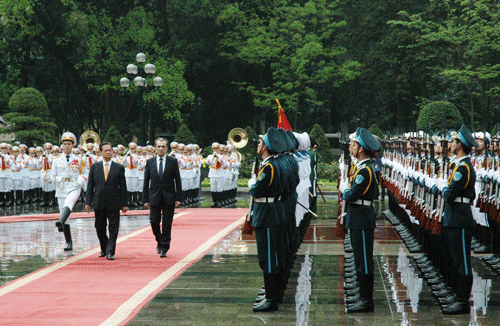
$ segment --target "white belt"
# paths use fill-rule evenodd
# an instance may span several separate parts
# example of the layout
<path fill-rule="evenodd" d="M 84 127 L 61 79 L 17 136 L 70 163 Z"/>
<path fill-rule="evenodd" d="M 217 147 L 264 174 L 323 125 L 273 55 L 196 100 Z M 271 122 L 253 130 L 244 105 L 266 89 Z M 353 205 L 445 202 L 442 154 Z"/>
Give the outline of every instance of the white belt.
<path fill-rule="evenodd" d="M 273 203 L 274 201 L 274 197 L 262 197 L 260 198 L 254 198 L 255 202 L 262 203 Z"/>
<path fill-rule="evenodd" d="M 463 203 L 470 204 L 471 200 L 470 198 L 464 197 L 456 197 L 453 202 L 458 203 Z"/>
<path fill-rule="evenodd" d="M 358 205 L 371 206 L 372 202 L 371 200 L 364 200 L 358 199 L 358 200 L 354 202 L 350 202 L 350 203 Z"/>

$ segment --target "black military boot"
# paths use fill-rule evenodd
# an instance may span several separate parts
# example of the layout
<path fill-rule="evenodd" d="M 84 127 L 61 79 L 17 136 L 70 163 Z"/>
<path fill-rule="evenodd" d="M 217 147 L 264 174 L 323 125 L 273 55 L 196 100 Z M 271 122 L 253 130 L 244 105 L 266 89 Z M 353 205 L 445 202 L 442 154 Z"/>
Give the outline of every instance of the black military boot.
<path fill-rule="evenodd" d="M 55 191 L 51 191 L 50 194 L 49 198 L 50 200 L 50 206 L 52 206 L 52 207 L 56 205 L 57 205 L 56 197 L 55 195 L 56 191 L 54 190 Z"/>
<path fill-rule="evenodd" d="M 360 299 L 356 302 L 348 306 L 347 311 L 349 313 L 359 313 L 374 312 L 373 291 L 374 274 L 369 274 L 357 273 L 358 280 L 360 291 Z"/>
<path fill-rule="evenodd" d="M 258 303 L 254 304 L 253 309 L 254 312 L 263 312 L 278 311 L 278 291 L 277 286 L 278 288 L 278 282 L 279 274 L 272 274 L 264 272 L 264 279 L 266 292 L 265 299 Z"/>
<path fill-rule="evenodd" d="M 139 206 L 143 206 L 142 196 L 142 192 L 137 192 L 137 203 Z"/>
<path fill-rule="evenodd" d="M 30 190 L 23 190 L 22 193 L 22 203 L 25 204 L 29 203 L 30 201 Z"/>
<path fill-rule="evenodd" d="M 6 193 L 6 197 L 5 206 L 11 206 L 13 204 L 14 196 L 14 191 L 11 191 Z"/>
<path fill-rule="evenodd" d="M 49 193 L 47 192 L 42 192 L 42 200 L 40 204 L 40 207 L 41 205 L 43 207 L 48 206 L 49 202 L 48 196 L 49 198 Z"/>
<path fill-rule="evenodd" d="M 16 190 L 16 197 L 15 199 L 16 205 L 21 205 L 22 203 L 22 190 Z"/>
<path fill-rule="evenodd" d="M 0 206 L 5 206 L 6 197 L 6 193 L 4 192 L 0 192 Z"/>
<path fill-rule="evenodd" d="M 71 251 L 73 250 L 71 233 L 70 229 L 70 225 L 66 224 L 64 224 L 64 234 L 67 245 L 64 249 L 64 251 Z"/>
<path fill-rule="evenodd" d="M 131 207 L 135 207 L 135 204 L 133 200 L 133 193 L 131 192 L 127 192 L 128 198 L 128 206 Z"/>
<path fill-rule="evenodd" d="M 211 192 L 212 202 L 213 202 L 211 206 L 211 208 L 215 208 L 217 207 L 216 196 L 216 192 Z"/>
<path fill-rule="evenodd" d="M 472 287 L 473 279 L 472 275 L 465 275 L 457 272 L 456 289 L 456 301 L 446 306 L 444 306 L 442 310 L 444 314 L 448 315 L 465 314 L 470 314 L 470 306 L 469 301 Z"/>
<path fill-rule="evenodd" d="M 69 207 L 65 206 L 65 208 L 64 206 L 61 212 L 60 219 L 60 220 L 55 223 L 55 225 L 58 229 L 59 232 L 63 232 L 63 228 L 65 227 L 65 223 L 67 219 L 68 219 L 71 212 L 71 211 Z"/>

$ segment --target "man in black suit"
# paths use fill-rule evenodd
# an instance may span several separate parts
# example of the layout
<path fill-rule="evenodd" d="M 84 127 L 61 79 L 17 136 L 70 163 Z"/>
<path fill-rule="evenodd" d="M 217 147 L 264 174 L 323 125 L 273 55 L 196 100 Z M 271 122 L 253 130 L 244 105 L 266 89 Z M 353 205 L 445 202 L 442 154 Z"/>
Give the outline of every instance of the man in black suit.
<path fill-rule="evenodd" d="M 106 257 L 110 260 L 114 260 L 115 251 L 119 228 L 120 216 L 120 208 L 124 213 L 128 211 L 127 200 L 127 192 L 124 166 L 111 160 L 113 152 L 111 143 L 105 142 L 100 145 L 103 161 L 92 164 L 89 173 L 86 197 L 86 211 L 89 213 L 92 205 L 95 211 L 95 225 L 101 248 L 101 252 L 99 257 Z M 109 222 L 109 240 L 106 234 L 107 219 Z"/>
<path fill-rule="evenodd" d="M 168 148 L 168 140 L 161 138 L 155 139 L 156 156 L 147 160 L 144 172 L 143 197 L 144 207 L 150 210 L 150 223 L 157 242 L 157 253 L 159 253 L 161 258 L 166 257 L 166 254 L 170 247 L 172 222 L 175 208 L 180 206 L 182 198 L 182 191 L 180 174 L 177 159 L 169 156 L 165 155 Z M 160 230 L 160 222 L 162 222 L 162 227 Z"/>

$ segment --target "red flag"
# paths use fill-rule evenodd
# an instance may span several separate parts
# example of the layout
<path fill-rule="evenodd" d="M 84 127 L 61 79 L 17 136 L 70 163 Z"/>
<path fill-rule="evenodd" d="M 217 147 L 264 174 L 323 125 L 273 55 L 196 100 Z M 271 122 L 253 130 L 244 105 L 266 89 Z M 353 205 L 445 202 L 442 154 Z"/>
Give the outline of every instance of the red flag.
<path fill-rule="evenodd" d="M 278 121 L 277 128 L 281 128 L 281 129 L 293 131 L 293 130 L 290 124 L 278 99 L 276 99 L 276 101 L 279 107 L 278 116 Z"/>

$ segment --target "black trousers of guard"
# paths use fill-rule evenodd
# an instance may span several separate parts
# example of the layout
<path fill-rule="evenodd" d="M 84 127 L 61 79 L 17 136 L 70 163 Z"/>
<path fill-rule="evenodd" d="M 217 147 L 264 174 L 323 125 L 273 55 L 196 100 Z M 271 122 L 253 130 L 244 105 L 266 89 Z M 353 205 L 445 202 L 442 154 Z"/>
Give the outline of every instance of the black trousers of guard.
<path fill-rule="evenodd" d="M 175 205 L 160 204 L 159 206 L 150 206 L 150 222 L 152 229 L 154 235 L 159 247 L 164 250 L 168 251 L 170 247 L 171 237 L 171 232 L 173 217 L 174 215 Z M 160 222 L 163 225 L 160 229 Z"/>
<path fill-rule="evenodd" d="M 374 242 L 374 229 L 349 229 L 351 243 L 353 250 L 353 254 L 355 259 L 356 271 L 357 273 L 366 274 L 374 274 L 373 252 Z"/>
<path fill-rule="evenodd" d="M 115 255 L 116 243 L 118 235 L 119 230 L 120 218 L 120 210 L 95 210 L 95 226 L 97 234 L 100 244 L 101 248 L 101 252 L 108 254 Z M 107 223 L 109 220 L 109 239 L 106 233 Z"/>

